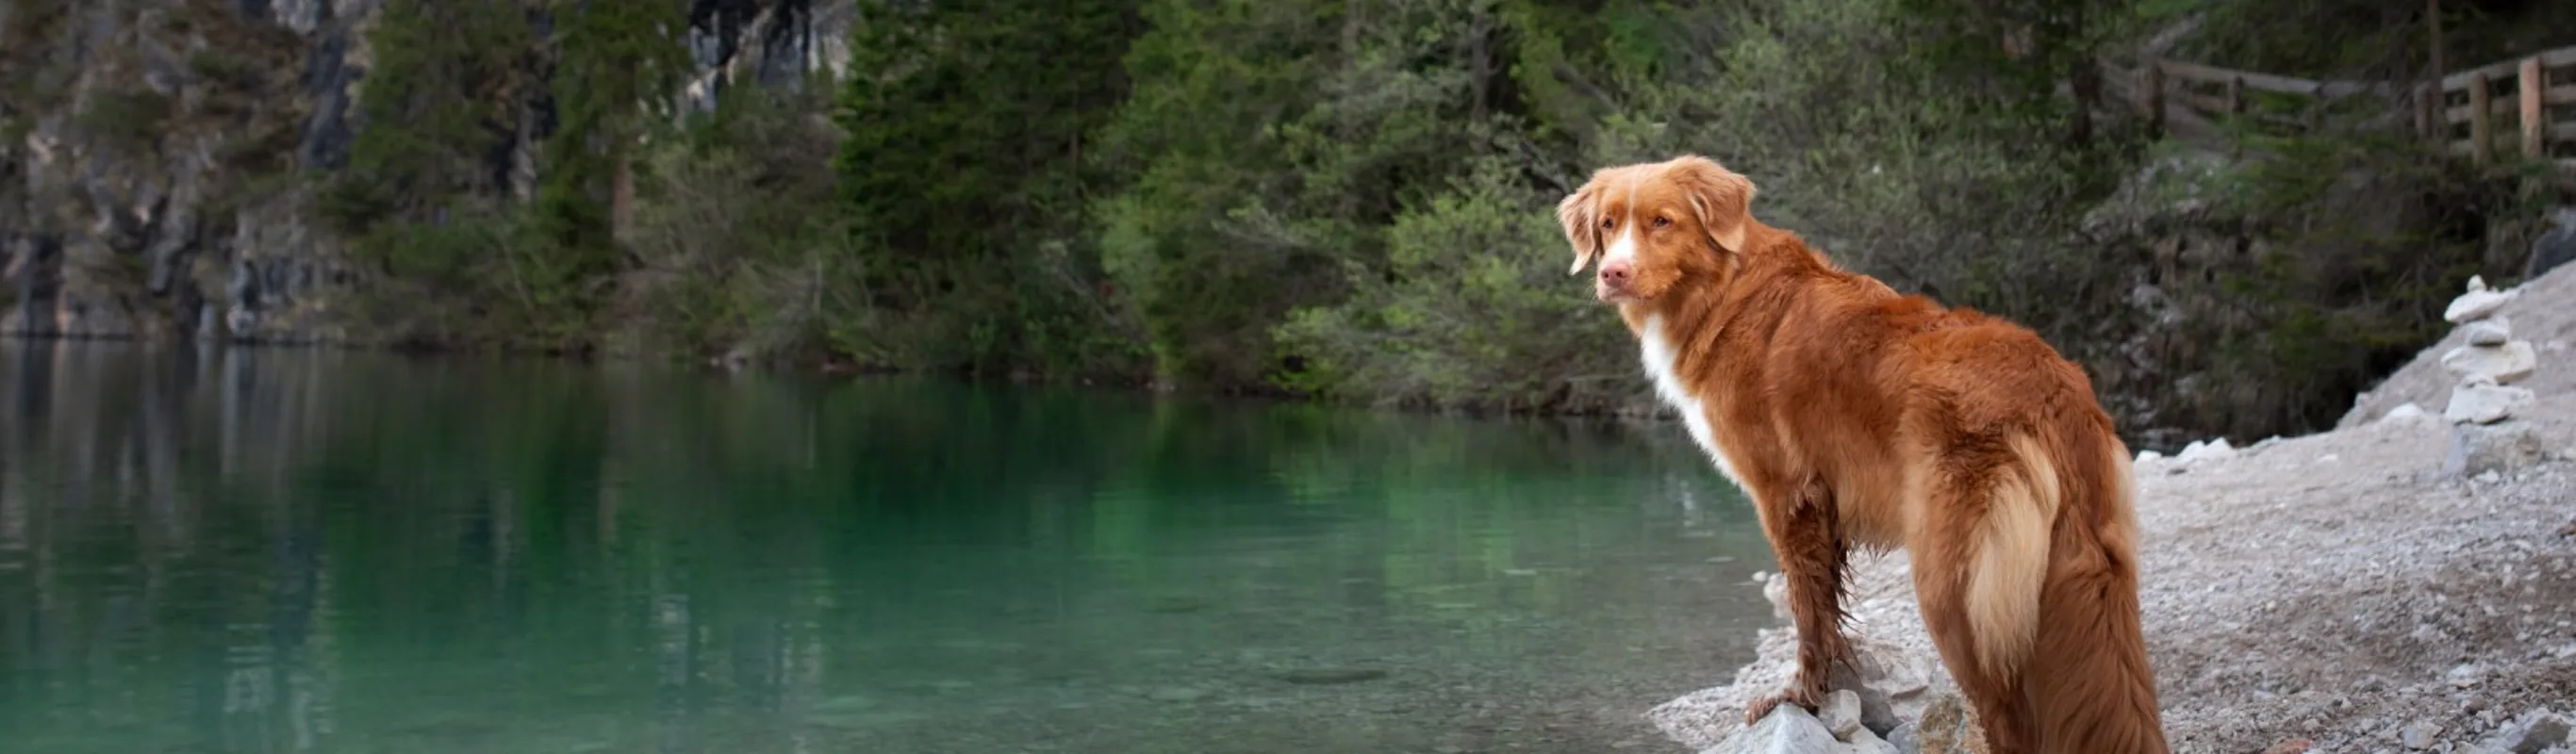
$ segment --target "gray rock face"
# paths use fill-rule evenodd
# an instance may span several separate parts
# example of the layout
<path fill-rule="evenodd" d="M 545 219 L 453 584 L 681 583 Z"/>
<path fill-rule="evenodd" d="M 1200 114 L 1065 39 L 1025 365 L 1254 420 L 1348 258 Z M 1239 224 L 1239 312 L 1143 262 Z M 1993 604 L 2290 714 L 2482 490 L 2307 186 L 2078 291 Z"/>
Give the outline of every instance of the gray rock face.
<path fill-rule="evenodd" d="M 0 303 L 0 336 L 84 338 L 194 337 L 212 341 L 328 342 L 348 338 L 346 298 L 367 281 L 328 229 L 313 195 L 287 174 L 341 171 L 362 129 L 353 107 L 373 56 L 368 42 L 383 0 L 247 0 L 207 4 L 185 0 L 127 0 L 114 3 L 64 3 L 67 16 L 35 44 L 0 50 L 0 62 L 66 82 L 34 101 L 0 102 L 0 113 L 25 136 L 0 141 Z M 846 32 L 857 16 L 855 0 L 692 0 L 690 38 L 705 41 L 694 78 L 776 85 L 799 83 L 805 71 L 843 69 L 848 58 Z M 504 163 L 519 194 L 534 183 L 534 136 L 527 136 Z M 153 119 L 85 117 L 102 102 L 124 103 Z M 532 133 L 542 119 L 529 116 L 519 128 Z"/>

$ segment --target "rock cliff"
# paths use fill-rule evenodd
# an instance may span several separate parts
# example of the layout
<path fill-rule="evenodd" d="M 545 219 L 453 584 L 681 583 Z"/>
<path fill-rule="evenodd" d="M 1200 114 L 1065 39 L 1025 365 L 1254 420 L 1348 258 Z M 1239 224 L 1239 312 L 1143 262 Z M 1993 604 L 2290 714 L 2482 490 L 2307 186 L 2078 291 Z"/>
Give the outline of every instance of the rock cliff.
<path fill-rule="evenodd" d="M 197 338 L 277 342 L 366 340 L 368 334 L 352 326 L 348 300 L 371 276 L 320 219 L 314 179 L 345 167 L 355 135 L 367 127 L 352 110 L 370 65 L 369 35 L 386 0 L 13 0 L 0 11 L 0 170 L 0 335 L 87 338 Z M 688 42 L 695 67 L 682 102 L 704 110 L 724 85 L 793 82 L 809 71 L 839 71 L 847 62 L 846 29 L 856 12 L 850 0 L 690 0 Z M 519 118 L 510 153 L 489 156 L 514 190 L 529 185 L 546 113 Z M 529 14 L 541 18 L 554 3 L 527 0 Z"/>

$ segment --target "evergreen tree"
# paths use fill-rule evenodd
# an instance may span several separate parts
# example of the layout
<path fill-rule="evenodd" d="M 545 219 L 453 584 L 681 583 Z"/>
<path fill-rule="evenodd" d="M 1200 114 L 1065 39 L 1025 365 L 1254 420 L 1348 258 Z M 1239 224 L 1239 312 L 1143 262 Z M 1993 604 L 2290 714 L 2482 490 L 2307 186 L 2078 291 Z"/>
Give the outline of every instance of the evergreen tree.
<path fill-rule="evenodd" d="M 680 37 L 686 21 L 685 8 L 675 0 L 553 0 L 557 52 L 551 89 L 557 108 L 558 126 L 547 140 L 533 231 L 549 253 L 532 270 L 547 304 L 585 307 L 595 280 L 617 269 L 616 222 L 630 217 L 637 147 L 655 121 L 666 118 L 691 61 Z"/>

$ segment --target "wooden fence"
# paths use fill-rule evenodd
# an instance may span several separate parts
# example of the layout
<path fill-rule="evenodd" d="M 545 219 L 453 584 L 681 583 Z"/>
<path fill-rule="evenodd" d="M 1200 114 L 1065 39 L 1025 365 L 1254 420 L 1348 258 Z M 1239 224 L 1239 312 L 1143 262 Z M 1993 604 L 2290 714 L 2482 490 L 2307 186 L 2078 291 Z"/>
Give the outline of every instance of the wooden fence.
<path fill-rule="evenodd" d="M 2308 80 L 2166 60 L 2149 60 L 2133 73 L 2140 103 L 2161 133 L 2175 116 L 2291 128 L 2312 127 L 2339 102 L 2370 101 L 2381 109 L 2380 122 L 2403 128 L 2405 109 L 2412 108 L 2412 128 L 2418 136 L 2443 142 L 2448 150 L 2484 165 L 2509 149 L 2532 159 L 2553 159 L 2564 172 L 2576 177 L 2576 46 L 2448 74 L 2437 84 Z M 2258 108 L 2256 101 L 2267 98 L 2291 103 Z"/>

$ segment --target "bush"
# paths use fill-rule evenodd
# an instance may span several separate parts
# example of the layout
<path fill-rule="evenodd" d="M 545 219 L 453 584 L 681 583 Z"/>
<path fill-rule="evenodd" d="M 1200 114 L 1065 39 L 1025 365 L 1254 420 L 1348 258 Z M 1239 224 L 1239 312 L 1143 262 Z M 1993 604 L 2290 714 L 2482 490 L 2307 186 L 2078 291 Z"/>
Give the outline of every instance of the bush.
<path fill-rule="evenodd" d="M 1384 273 L 1359 264 L 1347 269 L 1352 293 L 1342 304 L 1297 310 L 1278 330 L 1282 343 L 1306 356 L 1306 368 L 1285 378 L 1291 388 L 1379 403 L 1507 410 L 1599 411 L 1633 403 L 1643 389 L 1626 332 L 1613 311 L 1590 298 L 1588 282 L 1565 275 L 1570 252 L 1552 211 L 1557 197 L 1536 187 L 1508 160 L 1492 157 L 1477 160 L 1453 191 L 1398 217 L 1388 232 L 1388 264 Z"/>

